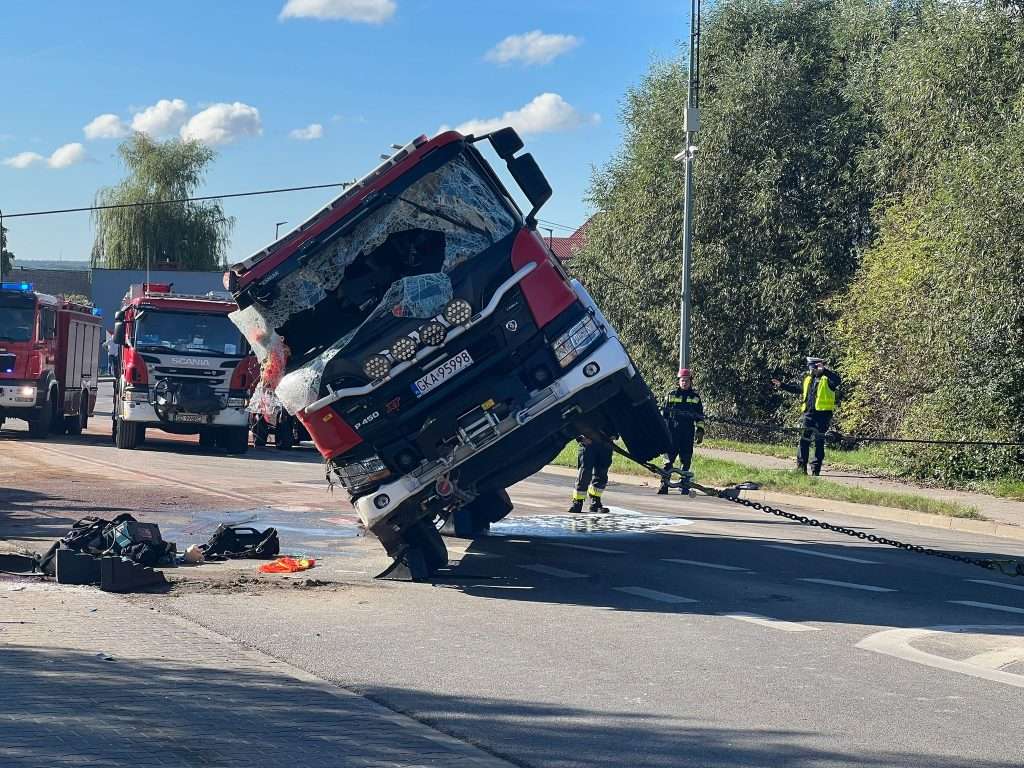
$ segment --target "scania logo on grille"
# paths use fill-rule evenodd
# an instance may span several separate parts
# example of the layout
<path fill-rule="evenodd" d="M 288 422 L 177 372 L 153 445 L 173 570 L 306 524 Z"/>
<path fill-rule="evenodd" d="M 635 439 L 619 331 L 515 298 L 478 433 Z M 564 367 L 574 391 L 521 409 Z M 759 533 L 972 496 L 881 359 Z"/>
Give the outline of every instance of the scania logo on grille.
<path fill-rule="evenodd" d="M 194 367 L 211 367 L 212 363 L 209 359 L 201 358 L 179 357 L 170 357 L 169 361 L 172 365 Z"/>

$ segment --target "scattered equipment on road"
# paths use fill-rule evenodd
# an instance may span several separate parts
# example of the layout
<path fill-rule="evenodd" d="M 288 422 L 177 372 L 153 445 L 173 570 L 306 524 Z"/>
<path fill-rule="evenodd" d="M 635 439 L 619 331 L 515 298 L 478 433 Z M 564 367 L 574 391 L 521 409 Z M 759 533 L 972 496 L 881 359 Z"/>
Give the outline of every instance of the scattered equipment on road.
<path fill-rule="evenodd" d="M 35 291 L 31 283 L 0 282 L 0 427 L 7 418 L 25 419 L 28 423 L 31 437 L 42 438 L 51 433 L 81 434 L 94 410 L 98 383 L 98 364 L 102 331 L 99 310 Z"/>
<path fill-rule="evenodd" d="M 173 292 L 171 284 L 135 284 L 130 287 L 115 318 L 114 341 L 117 349 L 114 386 L 113 435 L 118 449 L 133 449 L 144 441 L 146 429 L 155 427 L 174 434 L 199 434 L 200 445 L 216 447 L 228 453 L 239 454 L 247 451 L 249 425 L 248 396 L 257 376 L 256 366 L 244 339 L 227 317 L 237 306 L 227 294 L 187 295 Z"/>
<path fill-rule="evenodd" d="M 669 438 L 656 402 L 613 329 L 585 289 L 567 275 L 536 230 L 536 214 L 552 193 L 546 178 L 511 127 L 479 136 L 447 131 L 430 140 L 423 136 L 400 148 L 301 226 L 229 269 L 224 280 L 241 307 L 232 317 L 261 359 L 263 375 L 253 399 L 271 408 L 279 402 L 300 419 L 328 464 L 328 475 L 346 488 L 362 521 L 380 540 L 395 563 L 384 575 L 421 580 L 448 563 L 439 527 L 467 537 L 480 533 L 513 509 L 505 489 L 541 469 L 577 434 L 618 435 L 634 454 L 648 460 L 668 450 Z M 486 138 L 532 206 L 525 217 L 477 147 Z"/>

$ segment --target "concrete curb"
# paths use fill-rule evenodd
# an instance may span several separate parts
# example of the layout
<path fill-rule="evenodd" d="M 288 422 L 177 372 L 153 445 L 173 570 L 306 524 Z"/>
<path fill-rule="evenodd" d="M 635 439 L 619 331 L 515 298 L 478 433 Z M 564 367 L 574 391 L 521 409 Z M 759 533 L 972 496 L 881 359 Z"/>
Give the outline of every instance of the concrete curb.
<path fill-rule="evenodd" d="M 883 520 L 963 532 L 1019 541 L 1024 541 L 1024 527 L 992 521 L 950 517 L 895 508 L 823 499 L 812 497 L 766 491 L 743 491 L 743 497 L 755 501 L 778 505 L 794 506 L 813 512 L 836 512 L 870 519 Z M 651 478 L 609 472 L 609 480 L 617 484 L 653 488 L 655 484 Z M 542 471 L 564 477 L 573 477 L 578 473 L 573 468 L 549 465 Z"/>

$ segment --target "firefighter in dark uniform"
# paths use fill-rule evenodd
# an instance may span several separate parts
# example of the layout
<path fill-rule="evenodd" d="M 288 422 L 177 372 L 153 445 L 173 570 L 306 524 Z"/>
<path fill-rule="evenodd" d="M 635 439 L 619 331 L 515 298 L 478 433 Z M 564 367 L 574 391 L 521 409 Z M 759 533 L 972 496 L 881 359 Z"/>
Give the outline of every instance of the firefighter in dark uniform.
<path fill-rule="evenodd" d="M 704 435 L 704 417 L 703 404 L 699 394 L 692 387 L 691 371 L 685 367 L 678 371 L 679 386 L 666 394 L 662 406 L 662 414 L 668 426 L 672 441 L 670 453 L 665 456 L 667 460 L 663 466 L 666 471 L 672 467 L 674 460 L 678 457 L 682 470 L 689 472 L 691 464 L 694 443 L 701 443 Z M 667 479 L 664 475 L 657 494 L 664 494 L 668 492 Z M 680 492 L 686 494 L 688 490 L 685 483 Z"/>
<path fill-rule="evenodd" d="M 584 501 L 589 498 L 589 513 L 603 513 L 609 510 L 602 505 L 601 497 L 608 481 L 608 471 L 612 462 L 612 448 L 609 443 L 581 436 L 577 438 L 578 444 L 577 458 L 579 471 L 571 505 L 569 509 L 570 513 L 582 513 Z"/>
<path fill-rule="evenodd" d="M 807 357 L 808 370 L 801 384 L 785 384 L 776 379 L 771 379 L 774 386 L 788 392 L 801 395 L 803 414 L 801 420 L 802 433 L 798 444 L 797 465 L 799 470 L 806 472 L 808 467 L 810 443 L 813 438 L 815 446 L 814 458 L 810 465 L 812 475 L 820 475 L 825 449 L 825 435 L 831 423 L 836 404 L 836 395 L 841 383 L 841 376 L 827 367 L 823 358 Z"/>

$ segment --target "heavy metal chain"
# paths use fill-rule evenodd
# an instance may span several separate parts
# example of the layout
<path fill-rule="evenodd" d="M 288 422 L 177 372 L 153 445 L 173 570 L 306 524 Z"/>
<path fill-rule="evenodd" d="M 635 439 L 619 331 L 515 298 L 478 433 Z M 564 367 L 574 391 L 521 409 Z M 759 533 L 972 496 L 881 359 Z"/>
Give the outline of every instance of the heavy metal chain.
<path fill-rule="evenodd" d="M 649 462 L 640 461 L 612 442 L 612 450 L 656 474 L 670 487 L 679 488 L 690 487 L 709 496 L 724 499 L 758 511 L 788 519 L 795 522 L 854 537 L 859 539 L 908 551 L 973 565 L 1014 577 L 1024 576 L 1024 562 L 1012 559 L 993 559 L 977 558 L 899 541 L 843 526 L 836 525 L 811 517 L 790 512 L 740 497 L 742 485 L 724 489 L 718 489 L 693 482 L 691 474 L 672 467 L 664 470 Z M 673 475 L 678 475 L 680 480 L 672 480 Z"/>

